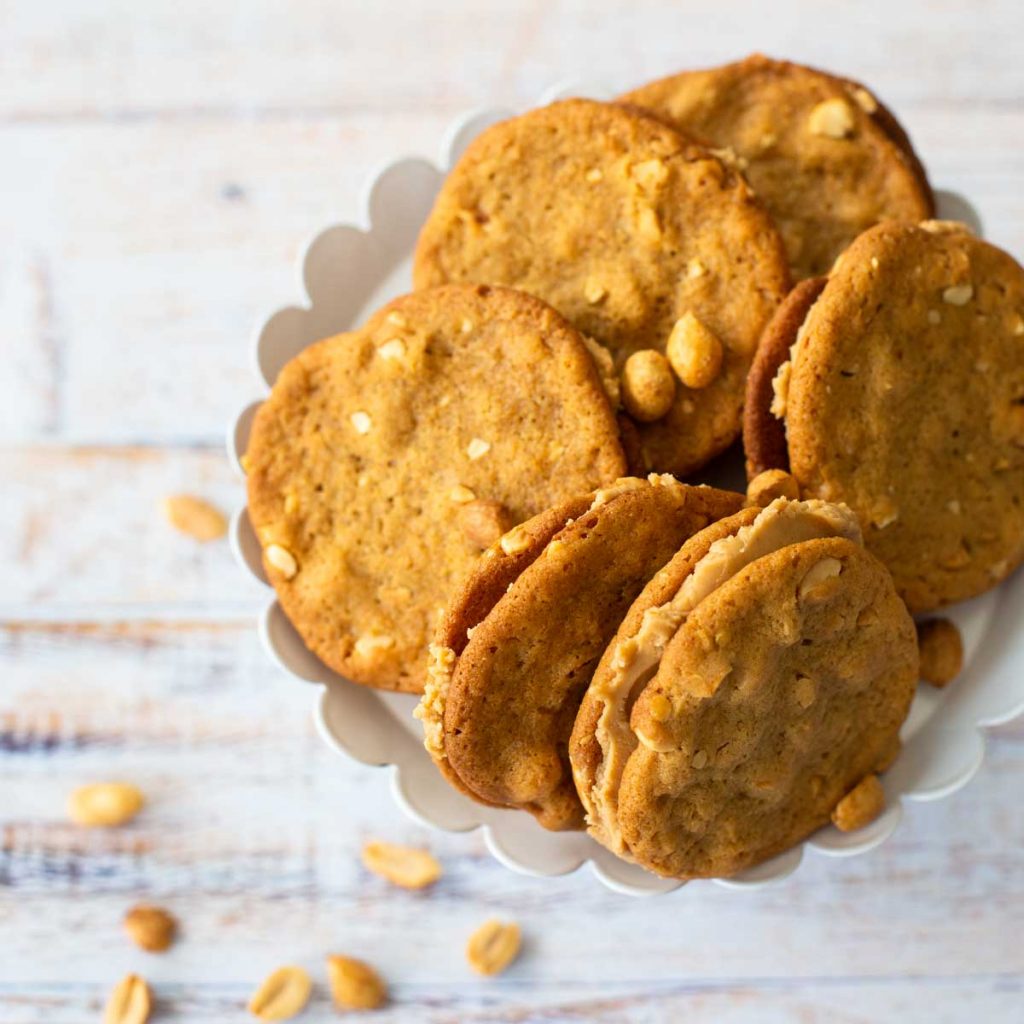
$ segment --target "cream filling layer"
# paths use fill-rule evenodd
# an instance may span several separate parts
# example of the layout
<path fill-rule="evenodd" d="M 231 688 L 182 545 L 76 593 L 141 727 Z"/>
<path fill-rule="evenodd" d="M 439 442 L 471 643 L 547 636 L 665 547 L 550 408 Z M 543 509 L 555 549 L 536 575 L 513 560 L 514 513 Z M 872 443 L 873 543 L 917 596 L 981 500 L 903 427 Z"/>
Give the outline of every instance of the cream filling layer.
<path fill-rule="evenodd" d="M 770 413 L 778 419 L 784 420 L 788 409 L 788 396 L 793 373 L 799 356 L 803 348 L 809 314 L 798 330 L 795 340 L 790 348 L 789 358 L 780 365 L 772 381 L 773 397 L 770 407 Z"/>
<path fill-rule="evenodd" d="M 610 848 L 621 854 L 626 852 L 617 820 L 618 791 L 625 765 L 637 742 L 645 743 L 645 737 L 633 733 L 629 724 L 630 699 L 633 693 L 655 675 L 668 642 L 702 601 L 755 560 L 790 545 L 819 538 L 843 537 L 861 545 L 861 531 L 855 515 L 846 505 L 835 505 L 818 500 L 796 501 L 780 498 L 768 505 L 753 521 L 730 536 L 718 539 L 692 569 L 673 598 L 664 604 L 647 610 L 635 635 L 619 641 L 611 654 L 609 671 L 596 681 L 592 693 L 605 703 L 594 734 L 604 754 L 587 801 L 591 830 Z"/>

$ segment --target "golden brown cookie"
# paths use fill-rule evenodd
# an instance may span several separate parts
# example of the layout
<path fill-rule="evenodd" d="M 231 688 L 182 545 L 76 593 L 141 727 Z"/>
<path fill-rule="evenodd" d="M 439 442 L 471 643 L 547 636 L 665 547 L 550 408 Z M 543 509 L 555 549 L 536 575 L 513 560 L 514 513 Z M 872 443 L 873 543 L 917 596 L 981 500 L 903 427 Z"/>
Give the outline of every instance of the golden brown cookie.
<path fill-rule="evenodd" d="M 624 107 L 570 99 L 490 127 L 472 143 L 449 176 L 420 235 L 413 277 L 417 288 L 463 280 L 509 285 L 540 296 L 613 354 L 616 372 L 624 374 L 628 357 L 646 353 L 632 363 L 624 402 L 635 423 L 645 469 L 687 475 L 726 447 L 738 434 L 745 377 L 761 330 L 788 289 L 788 269 L 779 233 L 738 172 L 658 120 Z M 679 357 L 667 363 L 651 356 L 665 354 L 675 330 Z"/>
<path fill-rule="evenodd" d="M 417 716 L 424 721 L 427 749 L 451 783 L 481 802 L 528 810 L 548 829 L 582 828 L 583 816 L 568 764 L 567 743 L 580 700 L 598 660 L 633 599 L 684 540 L 710 522 L 741 507 L 742 496 L 709 488 L 685 486 L 667 475 L 641 480 L 629 477 L 604 490 L 569 501 L 517 527 L 486 553 L 449 609 L 432 646 L 429 679 Z"/>
<path fill-rule="evenodd" d="M 557 313 L 537 299 L 508 289 L 455 285 L 405 296 L 380 309 L 359 329 L 310 346 L 285 367 L 255 419 L 247 455 L 249 515 L 263 548 L 266 571 L 284 610 L 310 649 L 332 668 L 359 683 L 419 693 L 423 685 L 428 641 L 448 600 L 488 544 L 505 529 L 564 499 L 617 478 L 625 469 L 615 418 L 582 338 Z"/>
<path fill-rule="evenodd" d="M 745 440 L 751 463 L 775 443 L 757 434 L 758 424 L 770 423 L 764 379 L 773 373 L 768 356 L 780 357 L 790 342 L 794 350 L 774 374 L 772 409 L 785 423 L 787 461 L 803 495 L 845 502 L 859 514 L 867 547 L 892 571 L 897 589 L 913 612 L 921 612 L 980 594 L 1005 578 L 1024 557 L 1024 270 L 1006 253 L 974 237 L 963 225 L 932 221 L 917 226 L 888 223 L 866 232 L 843 255 L 801 323 L 772 324 L 769 335 L 779 326 L 777 343 L 764 346 L 765 359 L 749 382 Z"/>
<path fill-rule="evenodd" d="M 863 777 L 889 764 L 918 679 L 915 627 L 883 567 L 861 547 L 856 516 L 841 506 L 781 499 L 763 509 L 749 508 L 693 536 L 641 593 L 603 656 L 582 703 L 570 743 L 571 762 L 591 833 L 608 848 L 656 873 L 681 879 L 731 875 L 787 849 L 827 822 L 835 806 Z"/>
<path fill-rule="evenodd" d="M 741 61 L 710 69 L 684 72 L 641 87 L 623 96 L 623 101 L 648 109 L 682 131 L 732 151 L 745 176 L 779 224 L 796 279 L 825 274 L 835 259 L 860 232 L 884 219 L 922 220 L 934 214 L 934 202 L 924 171 L 904 131 L 893 116 L 868 90 L 858 83 L 800 65 L 756 55 Z"/>

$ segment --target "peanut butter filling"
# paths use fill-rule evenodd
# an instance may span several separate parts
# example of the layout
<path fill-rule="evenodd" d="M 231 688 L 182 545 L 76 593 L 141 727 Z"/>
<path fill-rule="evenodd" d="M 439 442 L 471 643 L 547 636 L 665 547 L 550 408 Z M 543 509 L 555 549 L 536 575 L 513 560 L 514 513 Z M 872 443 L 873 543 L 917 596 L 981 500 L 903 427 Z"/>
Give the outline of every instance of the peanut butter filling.
<path fill-rule="evenodd" d="M 619 855 L 628 855 L 617 822 L 617 795 L 625 764 L 638 742 L 645 743 L 645 737 L 633 733 L 628 722 L 632 699 L 656 673 L 666 646 L 698 604 L 757 559 L 794 544 L 820 538 L 843 537 L 859 544 L 863 542 L 856 517 L 849 508 L 816 500 L 798 501 L 780 498 L 772 502 L 750 524 L 740 528 L 734 535 L 717 540 L 690 572 L 671 601 L 645 611 L 637 634 L 619 641 L 610 656 L 610 670 L 595 678 L 591 692 L 605 703 L 594 734 L 604 754 L 591 791 L 586 800 L 590 830 Z"/>
<path fill-rule="evenodd" d="M 426 681 L 423 695 L 420 702 L 414 710 L 414 717 L 422 721 L 424 729 L 424 746 L 434 759 L 439 761 L 445 759 L 443 718 L 445 705 L 456 662 L 456 652 L 449 647 L 431 643 L 429 647 L 429 658 Z"/>

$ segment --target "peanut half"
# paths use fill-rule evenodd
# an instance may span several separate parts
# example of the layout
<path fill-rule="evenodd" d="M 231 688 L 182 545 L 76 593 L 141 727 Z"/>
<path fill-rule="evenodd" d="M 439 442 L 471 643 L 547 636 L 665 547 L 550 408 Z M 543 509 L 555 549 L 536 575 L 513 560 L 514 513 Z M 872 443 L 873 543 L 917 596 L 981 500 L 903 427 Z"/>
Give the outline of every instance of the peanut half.
<path fill-rule="evenodd" d="M 513 526 L 513 520 L 505 506 L 496 500 L 476 499 L 457 505 L 456 518 L 463 534 L 469 542 L 480 548 L 488 547 L 504 535 Z"/>
<path fill-rule="evenodd" d="M 143 807 L 144 797 L 141 791 L 134 785 L 122 782 L 104 782 L 80 786 L 71 793 L 68 805 L 68 813 L 74 823 L 88 827 L 115 827 L 126 823 L 135 817 Z"/>
<path fill-rule="evenodd" d="M 130 908 L 123 921 L 126 932 L 135 944 L 144 950 L 151 952 L 162 952 L 169 948 L 173 941 L 177 930 L 177 922 L 169 912 L 158 906 L 140 904 Z"/>
<path fill-rule="evenodd" d="M 520 929 L 517 924 L 491 919 L 482 924 L 471 936 L 466 946 L 466 958 L 471 968 L 479 974 L 490 976 L 503 972 L 515 959 L 519 952 L 521 941 Z"/>
<path fill-rule="evenodd" d="M 293 1018 L 303 1010 L 309 1000 L 312 989 L 312 982 L 308 973 L 299 966 L 284 966 L 272 972 L 261 984 L 248 1003 L 248 1011 L 262 1021 L 281 1021 Z"/>
<path fill-rule="evenodd" d="M 150 1015 L 152 1002 L 149 986 L 143 978 L 135 974 L 128 974 L 116 985 L 109 996 L 104 1012 L 103 1024 L 145 1024 Z"/>
<path fill-rule="evenodd" d="M 372 872 L 403 888 L 412 889 L 420 889 L 435 883 L 442 876 L 442 868 L 430 852 L 426 850 L 395 845 L 380 841 L 369 841 L 363 848 L 362 858 L 364 866 Z"/>
<path fill-rule="evenodd" d="M 675 395 L 675 382 L 668 362 L 662 354 L 652 349 L 645 349 L 634 353 L 627 359 L 622 372 L 622 399 L 628 413 L 640 422 L 654 422 L 664 417 L 670 411 Z"/>
<path fill-rule="evenodd" d="M 935 618 L 917 624 L 917 633 L 920 657 L 920 678 L 937 687 L 945 686 L 955 678 L 962 668 L 963 660 L 963 645 L 960 633 L 953 621 L 942 618 Z"/>
<path fill-rule="evenodd" d="M 686 387 L 693 389 L 702 389 L 711 385 L 721 374 L 724 358 L 724 347 L 718 336 L 690 312 L 688 312 L 673 325 L 667 344 L 667 358 L 676 374 Z"/>
<path fill-rule="evenodd" d="M 795 478 L 785 471 L 778 469 L 768 469 L 755 476 L 747 486 L 747 500 L 749 505 L 754 506 L 765 507 L 778 498 L 783 497 L 794 500 L 799 498 L 799 486 Z"/>
<path fill-rule="evenodd" d="M 387 986 L 376 971 L 368 964 L 360 960 L 339 955 L 332 955 L 327 958 L 327 970 L 334 1003 L 340 1009 L 375 1009 L 383 1005 L 387 999 Z"/>
<path fill-rule="evenodd" d="M 873 774 L 864 777 L 849 793 L 841 799 L 832 812 L 832 820 L 836 827 L 845 832 L 853 831 L 863 827 L 875 820 L 885 807 L 885 797 L 883 787 L 877 776 Z"/>
<path fill-rule="evenodd" d="M 203 499 L 189 495 L 182 494 L 166 497 L 162 505 L 165 518 L 177 530 L 199 541 L 206 542 L 221 538 L 227 532 L 227 519 L 216 507 Z"/>

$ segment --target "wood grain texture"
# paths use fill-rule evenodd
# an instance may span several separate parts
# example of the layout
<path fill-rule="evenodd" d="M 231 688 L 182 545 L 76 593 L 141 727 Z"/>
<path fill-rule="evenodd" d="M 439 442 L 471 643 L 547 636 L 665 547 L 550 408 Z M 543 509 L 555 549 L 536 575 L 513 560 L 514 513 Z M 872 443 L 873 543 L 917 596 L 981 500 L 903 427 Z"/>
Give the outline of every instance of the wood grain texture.
<path fill-rule="evenodd" d="M 291 264 L 305 239 L 329 222 L 358 218 L 361 182 L 378 163 L 411 152 L 433 157 L 450 118 L 477 104 L 528 105 L 543 87 L 573 76 L 624 88 L 655 75 L 760 49 L 860 76 L 898 109 L 938 185 L 970 194 L 995 242 L 1024 253 L 1024 65 L 1018 55 L 1024 12 L 1011 0 L 966 5 L 939 0 L 833 6 L 790 0 L 769 4 L 533 1 L 205 4 L 167 0 L 139 4 L 0 2 L 0 570 L 0 1023 L 97 1021 L 108 989 L 127 970 L 145 973 L 156 990 L 158 1020 L 219 1022 L 245 1019 L 244 1001 L 265 972 L 287 961 L 307 965 L 318 984 L 306 1021 L 330 1020 L 322 957 L 334 951 L 372 960 L 393 986 L 389 1010 L 348 1019 L 381 1021 L 718 1022 L 1019 1021 L 1024 1000 L 1024 818 L 1020 813 L 1024 722 L 991 730 L 985 767 L 970 786 L 945 802 L 909 806 L 897 836 L 873 854 L 847 861 L 812 857 L 779 888 L 744 895 L 696 883 L 666 898 L 640 902 L 609 894 L 584 872 L 551 881 L 518 877 L 490 858 L 479 835 L 434 835 L 410 824 L 391 802 L 388 775 L 335 758 L 313 734 L 312 690 L 282 676 L 260 650 L 253 625 L 263 594 L 234 568 L 224 542 L 199 547 L 164 524 L 157 503 L 168 492 L 198 492 L 230 511 L 243 495 L 220 450 L 227 418 L 255 392 L 247 345 L 254 325 L 272 309 L 302 299 Z M 83 832 L 66 823 L 64 804 L 73 785 L 102 778 L 130 778 L 150 799 L 138 821 L 116 832 Z M 447 874 L 430 892 L 396 892 L 361 868 L 358 849 L 369 836 L 431 845 Z M 522 959 L 502 978 L 478 980 L 463 963 L 462 944 L 475 925 L 491 914 L 519 919 L 526 937 Z M 183 921 L 181 942 L 162 958 L 135 951 L 119 928 L 124 909 L 141 898 L 167 904 Z"/>

